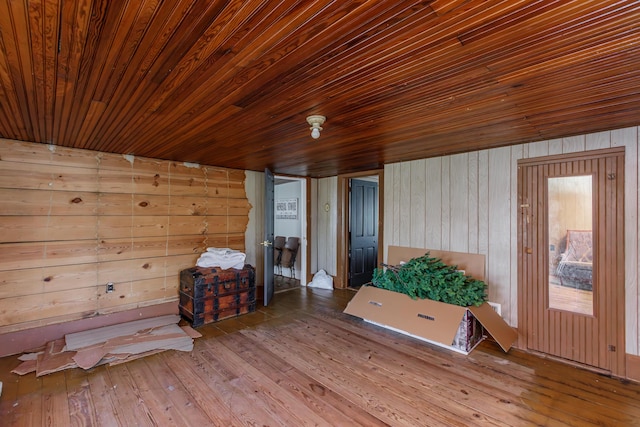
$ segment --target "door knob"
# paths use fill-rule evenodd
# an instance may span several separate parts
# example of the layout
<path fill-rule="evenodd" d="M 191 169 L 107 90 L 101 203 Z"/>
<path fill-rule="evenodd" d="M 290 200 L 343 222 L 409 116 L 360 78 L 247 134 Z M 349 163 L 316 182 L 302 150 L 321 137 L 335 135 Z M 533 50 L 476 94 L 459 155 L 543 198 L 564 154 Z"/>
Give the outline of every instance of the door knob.
<path fill-rule="evenodd" d="M 271 242 L 267 240 L 266 240 L 259 244 L 265 247 L 272 246 L 272 242 Z"/>

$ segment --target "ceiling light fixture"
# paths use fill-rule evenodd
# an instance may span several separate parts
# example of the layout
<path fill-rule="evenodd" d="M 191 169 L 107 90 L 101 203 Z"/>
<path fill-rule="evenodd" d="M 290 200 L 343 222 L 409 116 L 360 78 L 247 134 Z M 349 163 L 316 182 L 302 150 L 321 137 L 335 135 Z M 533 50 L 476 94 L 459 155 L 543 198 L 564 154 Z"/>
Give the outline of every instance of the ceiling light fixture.
<path fill-rule="evenodd" d="M 321 127 L 324 123 L 327 117 L 319 115 L 312 115 L 305 118 L 310 126 L 311 134 L 312 138 L 317 139 L 320 137 L 320 132 L 324 129 Z"/>

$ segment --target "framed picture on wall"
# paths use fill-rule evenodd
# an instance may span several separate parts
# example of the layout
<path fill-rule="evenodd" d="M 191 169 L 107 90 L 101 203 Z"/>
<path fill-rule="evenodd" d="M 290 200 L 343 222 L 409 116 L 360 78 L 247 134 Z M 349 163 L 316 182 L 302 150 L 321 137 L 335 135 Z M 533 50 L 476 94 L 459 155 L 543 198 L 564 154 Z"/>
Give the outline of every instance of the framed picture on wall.
<path fill-rule="evenodd" d="M 291 198 L 289 199 L 280 199 L 276 200 L 276 219 L 298 219 L 298 198 Z"/>

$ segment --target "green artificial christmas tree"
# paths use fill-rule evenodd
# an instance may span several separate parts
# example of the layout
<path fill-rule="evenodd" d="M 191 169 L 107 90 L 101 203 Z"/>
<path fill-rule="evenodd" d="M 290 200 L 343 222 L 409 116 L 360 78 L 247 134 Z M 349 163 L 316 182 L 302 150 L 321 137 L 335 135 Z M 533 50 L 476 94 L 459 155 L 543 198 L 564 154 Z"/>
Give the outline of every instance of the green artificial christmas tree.
<path fill-rule="evenodd" d="M 406 294 L 414 299 L 429 299 L 459 306 L 479 306 L 487 300 L 486 289 L 486 283 L 469 276 L 458 270 L 457 266 L 449 266 L 440 259 L 431 257 L 428 252 L 424 256 L 413 259 L 399 266 L 386 266 L 386 270 L 379 268 L 375 269 L 372 282 L 375 287 Z"/>

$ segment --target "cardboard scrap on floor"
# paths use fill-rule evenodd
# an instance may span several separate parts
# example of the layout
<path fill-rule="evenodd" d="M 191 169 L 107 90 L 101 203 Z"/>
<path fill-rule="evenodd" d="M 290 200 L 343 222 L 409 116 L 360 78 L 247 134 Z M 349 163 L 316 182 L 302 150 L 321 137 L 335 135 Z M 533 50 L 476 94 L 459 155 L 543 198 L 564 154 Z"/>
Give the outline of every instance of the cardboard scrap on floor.
<path fill-rule="evenodd" d="M 193 340 L 200 333 L 178 326 L 179 316 L 170 315 L 136 321 L 70 334 L 61 339 L 49 342 L 44 351 L 36 353 L 28 353 L 19 358 L 24 361 L 11 372 L 21 375 L 36 371 L 36 377 L 66 369 L 77 368 L 89 369 L 107 363 L 111 365 L 122 363 L 170 349 L 190 352 L 193 348 Z"/>

